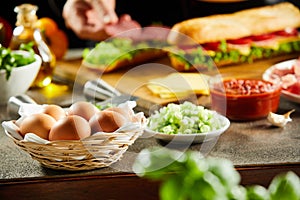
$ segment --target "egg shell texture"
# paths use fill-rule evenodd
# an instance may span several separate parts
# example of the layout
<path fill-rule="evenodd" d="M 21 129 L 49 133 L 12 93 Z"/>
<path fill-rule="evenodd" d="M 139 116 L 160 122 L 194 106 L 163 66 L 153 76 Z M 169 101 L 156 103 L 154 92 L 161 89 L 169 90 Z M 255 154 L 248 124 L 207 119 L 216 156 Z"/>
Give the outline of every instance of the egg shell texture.
<path fill-rule="evenodd" d="M 97 112 L 99 112 L 98 108 L 96 106 L 89 102 L 81 101 L 79 101 L 74 103 L 69 107 L 68 111 L 68 115 L 77 115 L 82 117 L 87 120 L 88 120 Z"/>
<path fill-rule="evenodd" d="M 28 133 L 33 133 L 37 135 L 42 138 L 47 140 L 48 138 L 51 127 L 56 123 L 56 120 L 52 117 L 49 115 L 42 113 L 37 113 L 26 117 L 21 123 L 20 126 L 20 132 L 22 136 L 26 136 L 24 135 Z"/>
<path fill-rule="evenodd" d="M 49 135 L 49 139 L 50 141 L 59 140 L 78 140 L 83 139 L 90 136 L 91 134 L 91 129 L 87 120 L 77 115 L 72 115 L 61 119 L 54 124 L 50 131 Z"/>
<path fill-rule="evenodd" d="M 52 104 L 50 105 L 44 105 L 41 111 L 43 113 L 47 114 L 51 116 L 56 120 L 58 120 L 66 116 L 66 114 L 63 108 L 57 105 Z"/>
<path fill-rule="evenodd" d="M 104 111 L 100 111 L 93 116 L 89 121 L 89 123 L 91 127 L 92 133 L 101 132 L 112 132 L 116 130 L 120 127 L 124 125 L 127 121 L 125 117 L 121 114 L 117 112 L 108 110 L 102 110 Z"/>

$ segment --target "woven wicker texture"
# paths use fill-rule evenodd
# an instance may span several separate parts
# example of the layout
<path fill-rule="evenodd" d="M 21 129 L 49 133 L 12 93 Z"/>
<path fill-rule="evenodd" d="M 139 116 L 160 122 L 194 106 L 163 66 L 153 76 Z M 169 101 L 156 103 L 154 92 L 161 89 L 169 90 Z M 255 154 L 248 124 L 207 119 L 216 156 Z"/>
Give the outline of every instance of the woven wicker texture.
<path fill-rule="evenodd" d="M 126 151 L 143 132 L 147 121 L 143 113 L 134 113 L 133 109 L 136 105 L 136 102 L 129 101 L 117 106 L 125 112 L 128 112 L 128 121 L 112 133 L 104 132 L 99 132 L 80 140 L 46 140 L 31 132 L 27 132 L 24 137 L 20 133 L 20 125 L 26 117 L 36 113 L 40 113 L 45 105 L 31 104 L 22 104 L 19 110 L 20 118 L 15 120 L 1 122 L 4 128 L 6 133 L 14 142 L 19 147 L 30 154 L 32 158 L 38 161 L 44 166 L 51 169 L 75 171 L 84 170 L 88 170 L 107 167 L 121 159 L 121 158 Z"/>
<path fill-rule="evenodd" d="M 7 130 L 7 134 L 14 142 L 19 147 L 30 154 L 32 158 L 40 162 L 45 167 L 53 169 L 74 171 L 83 170 L 90 170 L 109 166 L 113 163 L 121 159 L 122 155 L 125 153 L 129 146 L 133 144 L 136 139 L 143 133 L 143 129 L 141 128 L 136 130 L 132 130 L 129 132 L 105 133 L 98 133 L 82 140 L 54 141 L 47 144 L 42 144 L 15 139 Z"/>

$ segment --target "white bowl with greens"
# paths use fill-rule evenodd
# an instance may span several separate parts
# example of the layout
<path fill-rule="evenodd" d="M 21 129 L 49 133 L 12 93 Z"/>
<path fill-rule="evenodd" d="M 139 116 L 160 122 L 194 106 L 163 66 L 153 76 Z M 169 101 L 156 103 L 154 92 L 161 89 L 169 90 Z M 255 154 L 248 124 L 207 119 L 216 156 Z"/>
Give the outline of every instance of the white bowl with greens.
<path fill-rule="evenodd" d="M 187 101 L 181 104 L 177 104 L 171 103 L 155 112 L 148 118 L 148 123 L 145 132 L 148 134 L 152 135 L 157 139 L 169 142 L 176 143 L 201 143 L 209 141 L 215 139 L 227 130 L 230 126 L 230 122 L 225 116 L 221 115 L 216 112 L 212 110 L 207 109 L 202 106 L 199 106 Z"/>
<path fill-rule="evenodd" d="M 30 87 L 37 75 L 41 66 L 42 61 L 40 57 L 32 52 L 28 51 L 18 50 L 12 50 L 1 47 L 0 50 L 0 86 L 1 84 L 0 91 L 0 104 L 2 105 L 6 104 L 9 98 L 13 96 L 25 93 Z"/>

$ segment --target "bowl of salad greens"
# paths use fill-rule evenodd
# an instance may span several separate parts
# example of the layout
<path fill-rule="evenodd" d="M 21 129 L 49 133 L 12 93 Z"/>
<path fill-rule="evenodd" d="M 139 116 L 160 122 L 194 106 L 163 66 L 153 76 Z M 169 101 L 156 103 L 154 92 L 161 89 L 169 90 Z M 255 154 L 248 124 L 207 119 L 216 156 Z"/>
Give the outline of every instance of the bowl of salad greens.
<path fill-rule="evenodd" d="M 1 87 L 0 88 L 0 104 L 2 105 L 6 104 L 9 98 L 13 96 L 25 93 L 30 87 L 32 83 L 35 79 L 38 73 L 41 66 L 42 61 L 40 57 L 32 51 L 18 50 L 13 50 L 4 47 L 0 47 L 0 83 Z"/>
<path fill-rule="evenodd" d="M 218 137 L 228 129 L 230 125 L 230 121 L 225 116 L 221 115 L 215 111 L 207 109 L 205 107 L 193 104 L 193 103 L 187 101 L 181 104 L 170 103 L 166 106 L 159 109 L 149 116 L 147 126 L 145 130 L 146 134 L 151 134 L 157 139 L 169 142 L 178 143 L 201 143 L 215 139 Z"/>

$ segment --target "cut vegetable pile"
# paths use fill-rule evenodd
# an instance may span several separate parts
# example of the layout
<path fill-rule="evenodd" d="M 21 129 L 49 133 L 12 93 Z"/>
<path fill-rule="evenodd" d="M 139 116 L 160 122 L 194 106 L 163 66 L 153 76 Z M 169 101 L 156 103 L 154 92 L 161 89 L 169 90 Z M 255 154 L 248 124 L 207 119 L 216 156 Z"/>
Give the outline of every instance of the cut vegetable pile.
<path fill-rule="evenodd" d="M 154 131 L 167 134 L 190 134 L 203 133 L 211 131 L 217 130 L 223 127 L 224 125 L 220 118 L 218 117 L 216 112 L 205 108 L 203 106 L 199 106 L 187 101 L 182 104 L 177 104 L 171 103 L 157 111 L 152 115 L 148 119 L 148 128 Z"/>

